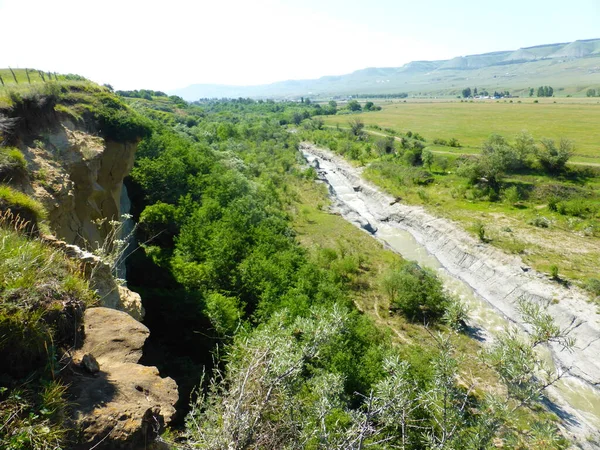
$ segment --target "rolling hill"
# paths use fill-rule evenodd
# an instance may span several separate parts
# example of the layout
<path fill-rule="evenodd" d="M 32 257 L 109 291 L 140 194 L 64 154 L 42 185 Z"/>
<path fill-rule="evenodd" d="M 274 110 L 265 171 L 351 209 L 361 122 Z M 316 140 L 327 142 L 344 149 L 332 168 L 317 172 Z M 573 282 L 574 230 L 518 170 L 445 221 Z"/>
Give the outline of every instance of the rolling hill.
<path fill-rule="evenodd" d="M 459 94 L 464 87 L 476 87 L 492 90 L 509 90 L 517 95 L 525 93 L 528 88 L 543 85 L 553 85 L 556 95 L 584 95 L 588 87 L 600 88 L 600 38 L 522 48 L 514 51 L 503 51 L 457 57 L 447 60 L 410 62 L 401 67 L 362 69 L 346 75 L 328 76 L 310 80 L 288 80 L 265 85 L 241 86 L 210 84 L 196 84 L 170 92 L 191 101 L 201 98 L 245 97 L 262 98 L 297 98 L 303 96 L 317 99 L 351 95 L 408 93 L 412 96 L 453 96 Z"/>

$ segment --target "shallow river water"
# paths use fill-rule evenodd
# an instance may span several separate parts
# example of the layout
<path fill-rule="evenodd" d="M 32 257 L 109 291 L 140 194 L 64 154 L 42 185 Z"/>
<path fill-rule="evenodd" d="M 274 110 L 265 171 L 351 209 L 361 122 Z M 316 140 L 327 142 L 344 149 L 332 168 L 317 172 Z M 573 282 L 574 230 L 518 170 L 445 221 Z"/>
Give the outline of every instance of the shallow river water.
<path fill-rule="evenodd" d="M 371 195 L 365 195 L 364 190 L 371 192 L 377 189 L 357 177 L 361 174 L 359 170 L 348 166 L 340 167 L 341 162 L 321 151 L 306 145 L 302 150 L 307 161 L 318 169 L 319 178 L 328 185 L 334 208 L 347 220 L 366 231 L 390 249 L 398 253 L 406 259 L 415 261 L 438 272 L 447 290 L 460 297 L 469 307 L 470 325 L 481 330 L 480 337 L 487 341 L 492 340 L 494 335 L 505 328 L 510 323 L 515 323 L 514 318 L 510 318 L 462 279 L 450 273 L 437 257 L 423 245 L 407 227 L 405 223 L 397 223 L 384 211 L 378 214 L 382 204 L 380 198 L 373 199 L 371 204 Z M 562 416 L 565 427 L 578 443 L 579 448 L 600 448 L 585 436 L 591 435 L 600 440 L 600 390 L 591 383 L 574 376 L 565 376 L 549 391 L 550 407 Z M 553 362 L 552 354 L 547 349 L 546 354 L 548 361 Z M 354 176 L 349 176 L 349 170 L 354 170 Z"/>

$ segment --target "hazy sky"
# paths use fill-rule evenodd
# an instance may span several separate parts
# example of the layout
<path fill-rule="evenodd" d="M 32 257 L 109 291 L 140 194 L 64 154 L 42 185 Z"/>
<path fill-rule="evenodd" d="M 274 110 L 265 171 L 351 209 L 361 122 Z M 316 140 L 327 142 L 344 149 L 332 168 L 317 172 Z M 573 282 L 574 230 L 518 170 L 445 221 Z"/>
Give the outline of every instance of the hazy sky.
<path fill-rule="evenodd" d="M 315 78 L 325 75 L 345 74 L 360 68 L 398 66 L 415 59 L 447 59 L 455 56 L 581 39 L 600 38 L 600 0 L 513 0 L 491 1 L 467 0 L 199 0 L 195 1 L 173 0 L 0 0 L 0 20 L 3 38 L 0 48 L 0 67 L 28 67 L 63 73 L 78 73 L 101 83 L 109 83 L 118 89 L 145 88 L 167 90 L 195 83 L 258 84 L 289 79 Z"/>

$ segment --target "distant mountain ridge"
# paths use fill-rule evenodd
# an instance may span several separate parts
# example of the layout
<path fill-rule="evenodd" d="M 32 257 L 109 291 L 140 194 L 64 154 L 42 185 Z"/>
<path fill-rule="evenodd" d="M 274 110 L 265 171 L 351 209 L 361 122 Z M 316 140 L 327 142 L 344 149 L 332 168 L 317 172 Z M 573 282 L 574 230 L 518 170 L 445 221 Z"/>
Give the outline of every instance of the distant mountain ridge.
<path fill-rule="evenodd" d="M 571 42 L 540 45 L 521 48 L 517 50 L 501 51 L 456 57 L 448 60 L 424 61 L 412 61 L 400 67 L 377 68 L 373 67 L 358 70 L 347 75 L 323 77 L 311 80 L 290 80 L 255 86 L 233 86 L 213 84 L 197 84 L 170 92 L 191 101 L 201 98 L 245 97 L 263 98 L 327 97 L 362 94 L 387 94 L 406 92 L 416 95 L 453 95 L 465 86 L 476 85 L 490 89 L 523 89 L 543 84 L 554 84 L 576 94 L 581 86 L 600 86 L 600 39 L 588 39 Z"/>

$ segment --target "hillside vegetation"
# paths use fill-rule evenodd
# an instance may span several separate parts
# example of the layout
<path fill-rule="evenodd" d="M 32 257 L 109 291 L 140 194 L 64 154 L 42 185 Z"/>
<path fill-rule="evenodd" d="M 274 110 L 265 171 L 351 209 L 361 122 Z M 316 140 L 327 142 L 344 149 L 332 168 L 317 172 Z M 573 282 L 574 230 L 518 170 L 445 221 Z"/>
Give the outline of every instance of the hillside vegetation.
<path fill-rule="evenodd" d="M 116 94 L 87 80 L 57 80 L 0 90 L 0 121 L 4 144 L 0 161 L 9 173 L 33 177 L 15 150 L 55 116 L 108 139 L 139 141 L 137 159 L 128 184 L 140 247 L 128 259 L 128 283 L 142 294 L 151 336 L 145 347 L 144 362 L 156 366 L 179 383 L 179 428 L 162 438 L 176 448 L 234 449 L 311 448 L 343 449 L 388 448 L 567 448 L 568 442 L 559 431 L 559 418 L 544 406 L 544 388 L 556 379 L 553 370 L 542 376 L 543 360 L 534 350 L 550 340 L 563 340 L 565 333 L 525 301 L 520 307 L 536 338 L 528 339 L 507 331 L 492 347 L 484 348 L 465 332 L 469 316 L 462 303 L 447 293 L 435 273 L 390 253 L 339 217 L 328 213 L 326 193 L 315 182 L 315 168 L 307 167 L 297 151 L 301 139 L 318 140 L 350 158 L 372 162 L 371 177 L 405 183 L 413 195 L 425 198 L 430 194 L 416 186 L 436 176 L 429 171 L 437 161 L 426 163 L 420 136 L 412 134 L 398 148 L 395 140 L 368 138 L 357 121 L 351 132 L 324 130 L 320 115 L 336 114 L 339 106 L 241 99 L 188 104 L 180 98 L 150 91 Z M 0 440 L 5 447 L 26 450 L 75 446 L 78 435 L 69 434 L 69 411 L 60 382 L 62 348 L 75 345 L 63 335 L 63 322 L 46 320 L 54 310 L 60 319 L 70 304 L 80 311 L 94 298 L 79 274 L 62 254 L 50 250 L 29 230 L 14 231 L 14 221 L 3 222 L 0 268 L 3 330 L 1 344 Z M 586 181 L 585 173 L 567 171 L 550 148 L 546 160 L 528 146 L 521 159 L 527 176 L 547 176 L 556 169 L 562 175 Z M 466 186 L 461 202 L 469 196 L 486 204 L 503 195 L 509 164 L 491 184 Z M 484 170 L 497 154 L 510 156 L 515 147 L 496 138 L 480 159 L 467 161 L 472 171 Z M 45 215 L 16 193 L 16 185 L 3 188 L 3 212 L 9 203 L 26 205 L 42 223 Z M 67 338 L 73 340 L 81 316 L 69 323 Z M 594 224 L 595 215 L 583 219 Z"/>
<path fill-rule="evenodd" d="M 389 254 L 372 242 L 358 231 L 326 211 L 327 197 L 312 184 L 315 170 L 304 166 L 297 151 L 299 136 L 286 128 L 299 114 L 307 128 L 320 125 L 317 105 L 244 100 L 211 102 L 189 106 L 161 97 L 128 99 L 130 105 L 154 121 L 152 136 L 142 140 L 130 190 L 140 223 L 139 242 L 146 242 L 143 252 L 131 257 L 129 281 L 142 292 L 154 343 L 149 360 L 178 381 L 183 399 L 199 381 L 203 368 L 210 367 L 186 417 L 184 435 L 189 445 L 205 448 L 360 448 L 367 444 L 378 448 L 489 447 L 497 438 L 514 447 L 534 447 L 540 442 L 559 449 L 565 442 L 552 431 L 547 413 L 535 405 L 540 386 L 530 376 L 518 381 L 501 371 L 502 362 L 491 354 L 484 364 L 477 360 L 478 345 L 460 332 L 464 311 L 443 289 L 435 274 Z M 221 364 L 212 366 L 210 354 L 218 345 Z M 485 384 L 474 383 L 467 370 L 486 380 Z M 539 419 L 546 423 L 524 428 L 522 424 Z M 460 364 L 459 351 L 470 360 Z"/>

